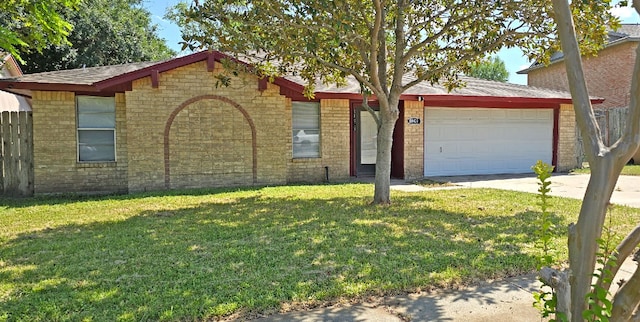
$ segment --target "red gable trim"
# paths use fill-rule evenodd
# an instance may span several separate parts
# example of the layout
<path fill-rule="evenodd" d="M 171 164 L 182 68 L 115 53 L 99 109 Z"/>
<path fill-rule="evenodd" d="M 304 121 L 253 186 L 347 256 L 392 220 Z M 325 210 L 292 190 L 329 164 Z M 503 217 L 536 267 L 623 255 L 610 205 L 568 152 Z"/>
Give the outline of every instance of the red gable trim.
<path fill-rule="evenodd" d="M 141 69 L 119 75 L 93 84 L 99 91 L 112 87 L 131 82 L 138 79 L 151 76 L 155 69 L 159 73 L 184 66 L 190 64 L 208 59 L 209 55 L 217 56 L 221 53 L 204 51 L 197 53 L 177 58 L 163 62 Z"/>

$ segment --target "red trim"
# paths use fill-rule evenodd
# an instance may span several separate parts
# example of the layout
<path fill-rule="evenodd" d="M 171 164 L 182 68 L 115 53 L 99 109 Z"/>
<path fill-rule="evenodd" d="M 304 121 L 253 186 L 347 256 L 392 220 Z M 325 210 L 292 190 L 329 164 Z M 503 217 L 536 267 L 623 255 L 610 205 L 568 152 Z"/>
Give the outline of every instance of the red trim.
<path fill-rule="evenodd" d="M 99 90 L 129 82 L 145 77 L 150 76 L 153 70 L 157 70 L 159 72 L 163 72 L 180 67 L 207 59 L 210 55 L 217 56 L 213 58 L 218 60 L 220 54 L 217 52 L 212 52 L 204 51 L 202 52 L 196 53 L 163 62 L 141 69 L 126 73 L 98 82 L 94 83 L 94 86 Z"/>
<path fill-rule="evenodd" d="M 404 101 L 400 101 L 398 106 L 399 110 L 399 116 L 395 124 L 393 134 L 392 148 L 391 155 L 391 177 L 400 179 L 404 179 L 405 175 L 404 153 L 405 123 L 405 114 Z"/>
<path fill-rule="evenodd" d="M 560 107 L 558 106 L 554 108 L 553 113 L 553 145 L 552 160 L 552 164 L 554 167 L 554 172 L 557 171 L 558 159 L 559 132 L 559 125 Z"/>
<path fill-rule="evenodd" d="M 349 172 L 352 177 L 357 175 L 356 170 L 356 147 L 355 122 L 355 111 L 356 107 L 354 102 L 350 102 L 350 117 L 349 121 L 350 135 L 350 168 Z"/>
<path fill-rule="evenodd" d="M 425 106 L 440 107 L 479 107 L 522 108 L 553 108 L 560 104 L 572 104 L 572 98 L 543 98 L 521 97 L 480 96 L 446 94 L 436 95 L 432 95 L 402 94 L 400 100 L 408 100 L 419 101 L 422 97 Z M 599 98 L 590 100 L 592 104 L 599 104 L 604 102 L 604 99 Z M 524 105 L 522 106 L 514 107 L 514 105 Z M 495 105 L 498 104 L 503 106 Z"/>
<path fill-rule="evenodd" d="M 215 62 L 216 60 L 214 55 L 208 55 L 207 58 L 207 71 L 209 72 L 213 72 L 215 68 Z"/>
<path fill-rule="evenodd" d="M 152 88 L 158 88 L 159 84 L 159 74 L 158 70 L 152 70 L 151 73 L 151 80 Z"/>
<path fill-rule="evenodd" d="M 258 89 L 261 93 L 262 92 L 267 89 L 268 85 L 268 79 L 265 77 L 261 78 L 260 78 L 258 82 Z"/>

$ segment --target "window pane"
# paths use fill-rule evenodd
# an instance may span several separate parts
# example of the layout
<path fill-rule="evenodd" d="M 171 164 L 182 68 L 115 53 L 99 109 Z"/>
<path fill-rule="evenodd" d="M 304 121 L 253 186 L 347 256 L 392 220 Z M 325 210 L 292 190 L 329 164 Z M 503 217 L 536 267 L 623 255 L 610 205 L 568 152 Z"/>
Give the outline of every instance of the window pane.
<path fill-rule="evenodd" d="M 292 102 L 292 126 L 293 156 L 295 158 L 311 158 L 320 157 L 320 118 L 319 103 L 307 102 Z"/>
<path fill-rule="evenodd" d="M 79 161 L 115 161 L 115 147 L 114 130 L 79 130 L 78 133 L 79 157 Z"/>
<path fill-rule="evenodd" d="M 295 102 L 292 103 L 293 113 L 293 129 L 304 129 L 319 130 L 319 103 Z"/>
<path fill-rule="evenodd" d="M 81 96 L 77 96 L 78 112 L 78 128 L 115 128 L 115 101 L 113 97 L 103 97 Z"/>

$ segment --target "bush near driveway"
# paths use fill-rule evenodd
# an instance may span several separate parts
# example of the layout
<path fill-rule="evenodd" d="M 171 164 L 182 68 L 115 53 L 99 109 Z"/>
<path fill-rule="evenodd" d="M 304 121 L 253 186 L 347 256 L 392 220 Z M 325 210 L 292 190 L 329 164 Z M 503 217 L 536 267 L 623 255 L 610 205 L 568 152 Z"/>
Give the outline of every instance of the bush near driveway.
<path fill-rule="evenodd" d="M 0 320 L 17 321 L 193 320 L 214 319 L 232 316 L 245 318 L 282 309 L 318 305 L 343 299 L 356 299 L 369 295 L 381 295 L 435 288 L 455 287 L 481 280 L 532 272 L 535 268 L 534 223 L 537 215 L 536 196 L 532 194 L 485 189 L 442 190 L 419 193 L 393 192 L 393 204 L 385 207 L 369 205 L 374 187 L 368 184 L 295 186 L 248 189 L 170 192 L 166 195 L 144 194 L 121 196 L 17 199 L 0 199 Z M 552 198 L 553 219 L 561 226 L 573 221 L 578 211 L 579 201 Z M 615 228 L 627 232 L 640 217 L 636 209 L 615 208 Z M 552 242 L 563 250 L 566 236 L 559 236 Z"/>

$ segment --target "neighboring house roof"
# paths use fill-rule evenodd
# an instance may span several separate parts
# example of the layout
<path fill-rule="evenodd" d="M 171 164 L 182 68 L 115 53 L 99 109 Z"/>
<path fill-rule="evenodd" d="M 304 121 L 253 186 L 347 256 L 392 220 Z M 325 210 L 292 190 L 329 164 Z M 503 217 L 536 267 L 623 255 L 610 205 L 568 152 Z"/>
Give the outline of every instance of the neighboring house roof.
<path fill-rule="evenodd" d="M 629 42 L 636 42 L 640 41 L 640 24 L 622 24 L 618 30 L 608 32 L 608 38 L 607 43 L 604 48 L 606 48 Z M 535 62 L 527 68 L 519 71 L 518 70 L 517 74 L 526 74 L 531 71 L 539 69 L 545 67 L 545 65 L 537 62 Z M 554 64 L 563 60 L 564 56 L 562 52 L 556 52 L 551 55 L 550 60 L 550 64 Z"/>
<path fill-rule="evenodd" d="M 29 111 L 32 109 L 28 98 L 0 90 L 0 112 L 5 111 Z M 13 56 L 7 53 L 0 52 L 0 76 L 5 77 L 18 77 L 22 75 L 22 72 L 17 62 Z"/>
<path fill-rule="evenodd" d="M 29 95 L 32 90 L 51 91 L 64 91 L 104 93 L 129 91 L 133 80 L 151 76 L 152 84 L 157 85 L 160 73 L 200 61 L 206 61 L 209 71 L 213 70 L 214 62 L 229 57 L 219 52 L 204 51 L 182 57 L 158 62 L 146 62 L 58 71 L 24 75 L 19 77 L 0 79 L 0 88 L 13 92 Z M 571 103 L 570 94 L 566 92 L 484 80 L 461 76 L 468 86 L 448 92 L 444 86 L 423 82 L 413 87 L 403 94 L 402 99 L 425 100 L 425 105 L 438 106 L 475 106 L 480 101 L 495 107 L 509 106 L 515 103 L 522 103 L 531 106 L 549 106 L 562 103 Z M 343 86 L 316 84 L 315 99 L 332 98 L 362 99 L 359 83 L 353 78 L 347 78 L 347 84 Z M 274 83 L 281 87 L 281 93 L 296 100 L 303 100 L 304 79 L 294 76 L 275 77 Z M 266 88 L 266 78 L 260 81 L 262 89 Z M 413 76 L 407 75 L 404 82 L 409 82 Z"/>

